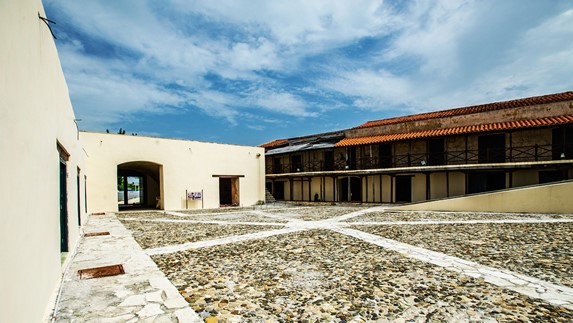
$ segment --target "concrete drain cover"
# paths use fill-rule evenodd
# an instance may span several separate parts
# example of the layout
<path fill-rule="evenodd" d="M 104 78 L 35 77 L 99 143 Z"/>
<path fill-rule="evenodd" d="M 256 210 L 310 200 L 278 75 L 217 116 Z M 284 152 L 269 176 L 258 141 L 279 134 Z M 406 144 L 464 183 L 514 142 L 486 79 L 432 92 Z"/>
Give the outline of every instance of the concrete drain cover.
<path fill-rule="evenodd" d="M 82 279 L 87 279 L 104 277 L 111 276 L 119 275 L 125 273 L 122 264 L 114 265 L 92 268 L 77 270 L 81 280 Z"/>
<path fill-rule="evenodd" d="M 91 232 L 89 233 L 85 233 L 84 236 L 86 237 L 101 236 L 106 235 L 110 235 L 110 233 L 108 232 Z"/>

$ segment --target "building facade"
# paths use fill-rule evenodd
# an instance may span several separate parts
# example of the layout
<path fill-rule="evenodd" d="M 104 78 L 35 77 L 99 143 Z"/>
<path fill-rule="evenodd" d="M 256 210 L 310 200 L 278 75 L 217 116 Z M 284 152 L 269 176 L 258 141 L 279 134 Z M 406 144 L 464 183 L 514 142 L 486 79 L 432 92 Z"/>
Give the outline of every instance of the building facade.
<path fill-rule="evenodd" d="M 266 150 L 266 186 L 276 199 L 295 201 L 348 201 L 372 203 L 391 203 L 424 201 L 564 180 L 573 178 L 573 91 L 541 96 L 367 122 L 354 128 L 338 132 L 277 140 L 262 145 Z"/>
<path fill-rule="evenodd" d="M 2 257 L 0 264 L 0 322 L 41 322 L 47 315 L 62 273 L 62 257 L 73 250 L 79 239 L 81 226 L 86 219 L 85 196 L 86 161 L 67 88 L 52 35 L 44 22 L 38 16 L 46 17 L 41 2 L 36 0 L 0 1 L 0 175 L 3 184 L 0 189 L 0 253 Z"/>
<path fill-rule="evenodd" d="M 226 206 L 249 206 L 264 200 L 264 149 L 260 148 L 170 139 L 83 132 L 79 131 L 55 44 L 40 0 L 0 1 L 0 175 L 3 184 L 0 188 L 0 253 L 4 259 L 0 262 L 0 322 L 40 322 L 49 320 L 64 271 L 81 237 L 82 227 L 90 213 L 118 211 L 122 196 L 117 187 L 124 187 L 123 206 L 177 210 Z M 135 190 L 119 185 L 120 179 L 133 179 L 137 184 Z M 200 200 L 196 197 L 198 192 L 203 193 Z M 133 191 L 140 195 L 132 198 Z M 192 193 L 189 200 L 186 191 Z"/>
<path fill-rule="evenodd" d="M 242 146 L 163 138 L 87 132 L 81 132 L 80 137 L 88 156 L 87 162 L 90 175 L 88 186 L 88 209 L 90 213 L 142 208 L 154 208 L 168 210 L 176 210 L 208 208 L 217 208 L 221 206 L 250 206 L 264 201 L 264 149 L 257 147 Z M 136 182 L 138 187 L 128 189 L 127 185 L 121 186 L 122 180 L 125 184 Z M 201 197 L 190 196 L 201 192 Z M 130 195 L 136 191 L 135 197 Z"/>

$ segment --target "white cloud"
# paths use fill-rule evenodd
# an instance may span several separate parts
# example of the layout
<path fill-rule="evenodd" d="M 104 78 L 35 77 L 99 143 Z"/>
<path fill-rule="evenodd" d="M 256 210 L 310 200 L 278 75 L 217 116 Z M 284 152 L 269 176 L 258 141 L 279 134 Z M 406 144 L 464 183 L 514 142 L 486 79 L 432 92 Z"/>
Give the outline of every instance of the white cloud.
<path fill-rule="evenodd" d="M 173 0 L 159 3 L 150 1 L 127 2 L 67 1 L 45 0 L 66 18 L 56 26 L 67 25 L 72 32 L 60 34 L 58 46 L 76 111 L 85 123 L 104 125 L 124 120 L 141 113 L 177 113 L 196 108 L 206 115 L 222 118 L 232 125 L 246 124 L 257 129 L 255 122 L 274 124 L 280 114 L 286 118 L 312 118 L 336 109 L 360 108 L 364 111 L 379 111 L 402 109 L 409 113 L 568 90 L 572 88 L 573 56 L 573 10 L 554 9 L 541 12 L 543 5 L 533 1 L 491 1 L 459 0 L 417 1 L 397 4 L 370 0 L 343 1 L 317 0 L 270 1 L 262 0 L 243 1 Z M 360 43 L 367 37 L 376 45 L 369 47 Z M 259 121 L 245 116 L 263 114 Z M 86 40 L 77 37 L 75 31 L 90 37 Z M 558 2 L 564 8 L 572 6 L 566 2 Z M 346 52 L 349 47 L 360 55 Z"/>
<path fill-rule="evenodd" d="M 354 98 L 354 106 L 373 111 L 407 109 L 402 113 L 410 113 L 476 104 L 569 90 L 573 87 L 573 81 L 570 76 L 573 71 L 573 47 L 573 10 L 542 16 L 531 7 L 527 13 L 516 9 L 514 5 L 498 6 L 494 2 L 480 1 L 441 1 L 437 3 L 418 1 L 400 14 L 393 38 L 389 45 L 367 62 L 372 65 L 360 64 L 361 68 L 332 67 L 328 74 L 317 81 L 317 85 Z M 512 15 L 524 15 L 520 21 L 512 21 Z M 506 28 L 507 23 L 517 25 Z"/>
<path fill-rule="evenodd" d="M 250 44 L 241 42 L 234 44 L 226 59 L 229 63 L 231 67 L 233 67 L 237 70 L 249 70 L 254 71 L 266 68 L 275 69 L 280 63 L 279 59 L 277 55 L 277 50 L 275 45 L 266 39 L 261 38 L 254 44 Z"/>
<path fill-rule="evenodd" d="M 190 2 L 183 0 L 171 1 L 184 10 L 203 13 L 208 16 L 223 21 L 247 26 L 262 31 L 266 31 L 281 44 L 292 46 L 301 44 L 334 43 L 341 43 L 354 39 L 379 33 L 381 29 L 390 28 L 392 21 L 391 17 L 383 7 L 383 1 L 358 0 L 352 1 L 337 1 L 321 0 L 307 1 L 303 0 L 283 1 L 267 1 L 263 0 L 243 1 L 216 1 L 202 0 Z"/>
<path fill-rule="evenodd" d="M 293 94 L 285 92 L 277 92 L 269 89 L 261 88 L 249 93 L 246 102 L 272 112 L 297 117 L 313 117 L 317 116 L 317 112 L 308 111 L 306 102 Z"/>
<path fill-rule="evenodd" d="M 204 90 L 200 92 L 190 93 L 187 94 L 187 100 L 198 108 L 205 112 L 207 115 L 225 118 L 231 125 L 237 125 L 237 117 L 240 113 L 232 107 L 240 99 L 234 95 L 225 93 L 218 91 Z"/>
<path fill-rule="evenodd" d="M 356 97 L 354 102 L 357 107 L 375 111 L 382 110 L 389 105 L 401 105 L 407 102 L 412 90 L 411 85 L 407 79 L 396 76 L 384 70 L 377 71 L 363 70 L 356 70 L 358 71 L 347 72 L 336 78 L 322 81 L 321 86 L 326 87 L 352 97 Z"/>
<path fill-rule="evenodd" d="M 403 56 L 413 56 L 421 61 L 420 73 L 428 75 L 449 76 L 460 68 L 458 58 L 458 49 L 460 37 L 466 29 L 474 24 L 475 19 L 472 1 L 441 1 L 435 2 L 417 1 L 407 12 L 400 17 L 401 25 L 397 31 L 399 35 L 390 49 L 385 53 L 384 58 L 390 60 Z"/>
<path fill-rule="evenodd" d="M 66 61 L 66 79 L 71 91 L 71 96 L 75 107 L 82 107 L 76 110 L 77 116 L 83 120 L 82 124 L 83 128 L 99 129 L 129 118 L 141 112 L 150 113 L 173 113 L 184 103 L 183 98 L 177 91 L 166 89 L 153 82 L 147 82 L 134 76 L 128 64 L 116 59 L 103 60 L 81 54 L 81 46 L 60 46 L 60 56 Z"/>

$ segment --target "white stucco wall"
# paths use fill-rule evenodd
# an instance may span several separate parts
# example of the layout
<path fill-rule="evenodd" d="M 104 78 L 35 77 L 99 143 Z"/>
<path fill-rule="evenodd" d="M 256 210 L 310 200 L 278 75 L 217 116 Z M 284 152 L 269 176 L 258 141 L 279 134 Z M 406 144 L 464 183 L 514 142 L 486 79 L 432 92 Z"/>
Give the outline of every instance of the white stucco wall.
<path fill-rule="evenodd" d="M 143 161 L 162 165 L 163 181 L 163 201 L 165 210 L 178 210 L 185 209 L 185 191 L 203 191 L 204 208 L 219 208 L 219 178 L 212 175 L 239 175 L 240 191 L 240 205 L 245 206 L 255 205 L 259 201 L 264 201 L 264 148 L 200 142 L 195 141 L 89 132 L 81 132 L 80 136 L 89 157 L 88 164 L 90 175 L 88 182 L 88 208 L 90 212 L 118 211 L 117 190 L 117 166 L 126 162 Z M 200 201 L 189 201 L 189 209 L 202 207 Z"/>
<path fill-rule="evenodd" d="M 40 322 L 46 317 L 61 277 L 62 267 L 60 260 L 59 169 L 58 141 L 70 154 L 67 171 L 69 249 L 73 250 L 79 236 L 76 177 L 78 166 L 82 171 L 81 193 L 83 197 L 83 175 L 87 173 L 84 161 L 85 155 L 79 142 L 70 99 L 53 39 L 46 25 L 38 17 L 38 13 L 45 17 L 43 6 L 39 0 L 19 0 L 15 1 L 0 1 L 0 177 L 2 181 L 0 188 L 0 254 L 3 258 L 0 262 L 0 322 Z"/>
<path fill-rule="evenodd" d="M 461 211 L 470 212 L 474 211 L 491 212 L 523 212 L 546 213 L 572 213 L 573 211 L 573 182 L 562 182 L 558 183 L 521 188 L 500 192 L 487 193 L 414 204 L 395 207 L 395 209 L 402 210 L 437 211 Z"/>

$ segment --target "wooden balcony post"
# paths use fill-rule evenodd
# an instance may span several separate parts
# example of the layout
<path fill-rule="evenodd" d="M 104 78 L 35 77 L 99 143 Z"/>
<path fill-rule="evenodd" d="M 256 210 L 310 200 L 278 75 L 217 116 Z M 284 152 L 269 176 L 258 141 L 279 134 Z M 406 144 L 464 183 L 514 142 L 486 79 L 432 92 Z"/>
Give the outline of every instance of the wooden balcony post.
<path fill-rule="evenodd" d="M 468 137 L 466 134 L 465 139 L 465 164 L 468 164 Z M 479 160 L 479 157 L 478 158 Z"/>

